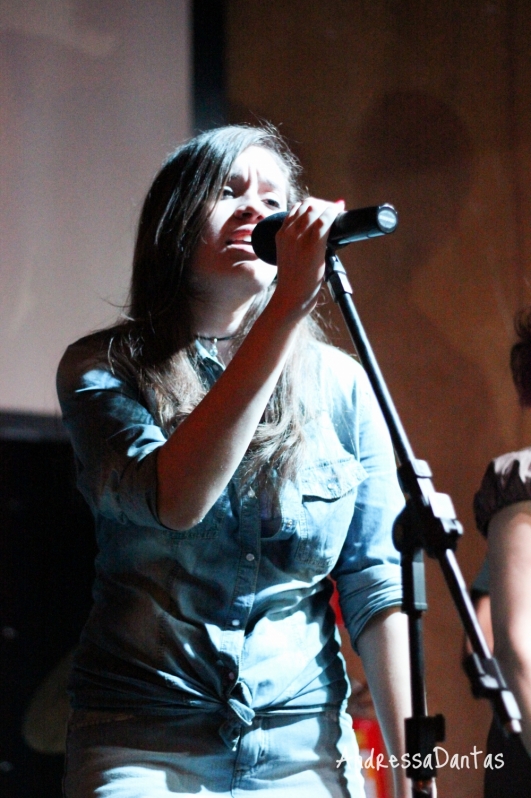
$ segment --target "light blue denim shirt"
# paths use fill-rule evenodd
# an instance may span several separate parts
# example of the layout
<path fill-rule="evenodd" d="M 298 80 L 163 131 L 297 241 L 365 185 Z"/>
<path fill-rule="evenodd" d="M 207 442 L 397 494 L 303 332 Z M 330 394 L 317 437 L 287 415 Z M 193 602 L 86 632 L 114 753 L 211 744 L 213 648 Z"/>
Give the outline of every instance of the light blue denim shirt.
<path fill-rule="evenodd" d="M 236 723 L 250 723 L 255 713 L 315 711 L 342 703 L 348 690 L 330 598 L 333 578 L 337 584 L 343 616 L 354 644 L 367 621 L 382 609 L 402 603 L 399 558 L 391 540 L 392 524 L 403 505 L 388 432 L 363 369 L 345 353 L 321 344 L 317 348 L 327 395 L 322 414 L 306 426 L 307 460 L 294 481 L 285 482 L 279 493 L 279 519 L 272 530 L 262 523 L 260 498 L 254 487 L 243 484 L 239 471 L 202 521 L 187 531 L 172 531 L 157 518 L 156 451 L 167 439 L 141 397 L 133 376 L 110 371 L 101 336 L 90 336 L 70 346 L 62 360 L 58 371 L 58 390 L 65 424 L 71 436 L 78 467 L 78 485 L 95 515 L 98 550 L 93 608 L 81 637 L 71 682 L 74 707 L 160 714 L 202 709 L 219 710 L 226 719 L 220 733 L 230 744 Z M 198 343 L 201 367 L 212 384 L 223 367 Z"/>

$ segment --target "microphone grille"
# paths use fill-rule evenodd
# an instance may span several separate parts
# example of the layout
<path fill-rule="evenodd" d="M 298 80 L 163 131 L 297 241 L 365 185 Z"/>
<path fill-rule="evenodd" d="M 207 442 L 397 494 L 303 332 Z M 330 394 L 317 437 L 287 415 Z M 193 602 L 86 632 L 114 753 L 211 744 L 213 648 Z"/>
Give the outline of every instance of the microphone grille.
<path fill-rule="evenodd" d="M 269 264 L 276 265 L 277 259 L 275 236 L 282 225 L 287 213 L 285 212 L 278 212 L 267 217 L 257 224 L 252 233 L 251 239 L 253 248 L 255 253 L 260 259 Z"/>

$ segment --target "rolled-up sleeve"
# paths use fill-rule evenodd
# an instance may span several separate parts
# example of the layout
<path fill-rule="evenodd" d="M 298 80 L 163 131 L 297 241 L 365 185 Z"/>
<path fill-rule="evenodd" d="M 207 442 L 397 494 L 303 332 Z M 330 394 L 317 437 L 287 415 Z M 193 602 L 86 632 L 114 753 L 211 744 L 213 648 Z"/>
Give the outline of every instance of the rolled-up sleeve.
<path fill-rule="evenodd" d="M 111 372 L 104 361 L 99 361 L 89 344 L 82 341 L 69 347 L 58 368 L 57 387 L 65 426 L 68 432 L 75 452 L 78 476 L 78 486 L 93 511 L 120 523 L 132 522 L 137 525 L 164 528 L 157 517 L 157 491 L 156 450 L 167 440 L 147 408 L 140 402 L 136 385 L 124 377 Z"/>
<path fill-rule="evenodd" d="M 357 455 L 368 476 L 359 486 L 353 518 L 340 557 L 332 575 L 336 581 L 339 593 L 341 610 L 345 624 L 349 631 L 353 647 L 357 650 L 357 640 L 367 622 L 376 614 L 387 608 L 401 605 L 402 595 L 400 556 L 393 543 L 392 532 L 394 522 L 404 505 L 404 499 L 397 479 L 395 459 L 388 430 L 367 378 L 364 372 L 358 378 L 355 398 L 353 404 L 355 408 L 354 428 L 357 435 Z"/>

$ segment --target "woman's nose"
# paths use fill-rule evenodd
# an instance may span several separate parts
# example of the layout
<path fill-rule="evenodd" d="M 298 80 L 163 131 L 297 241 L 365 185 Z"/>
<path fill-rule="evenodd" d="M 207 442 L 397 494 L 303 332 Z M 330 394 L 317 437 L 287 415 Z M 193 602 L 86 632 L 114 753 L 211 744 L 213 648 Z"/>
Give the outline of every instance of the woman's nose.
<path fill-rule="evenodd" d="M 265 217 L 264 205 L 259 197 L 255 196 L 243 196 L 235 212 L 238 218 L 244 218 L 250 221 L 258 221 Z"/>

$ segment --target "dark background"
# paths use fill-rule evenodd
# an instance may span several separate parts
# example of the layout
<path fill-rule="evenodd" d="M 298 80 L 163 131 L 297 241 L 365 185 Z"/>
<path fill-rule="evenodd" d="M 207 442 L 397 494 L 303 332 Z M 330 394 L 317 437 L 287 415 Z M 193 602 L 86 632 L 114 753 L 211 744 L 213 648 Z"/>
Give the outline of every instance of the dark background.
<path fill-rule="evenodd" d="M 7 798 L 53 798 L 60 795 L 63 756 L 38 753 L 26 744 L 22 735 L 22 722 L 35 691 L 50 672 L 75 644 L 90 607 L 90 592 L 95 551 L 92 515 L 75 487 L 72 452 L 68 441 L 40 439 L 31 440 L 0 440 L 1 479 L 0 486 L 0 602 L 1 609 L 0 654 L 2 724 L 0 730 L 0 792 Z"/>

